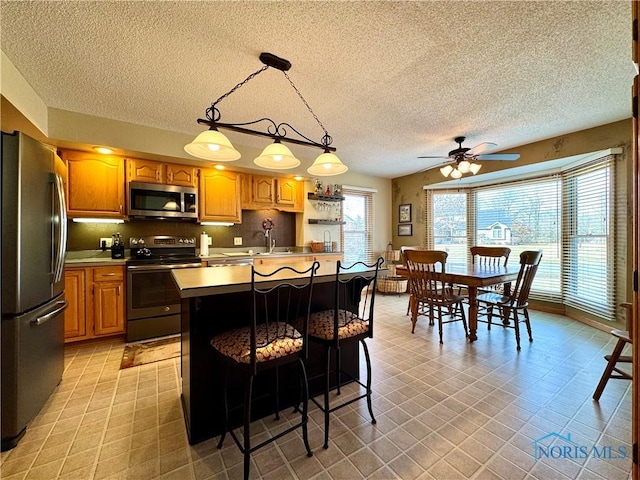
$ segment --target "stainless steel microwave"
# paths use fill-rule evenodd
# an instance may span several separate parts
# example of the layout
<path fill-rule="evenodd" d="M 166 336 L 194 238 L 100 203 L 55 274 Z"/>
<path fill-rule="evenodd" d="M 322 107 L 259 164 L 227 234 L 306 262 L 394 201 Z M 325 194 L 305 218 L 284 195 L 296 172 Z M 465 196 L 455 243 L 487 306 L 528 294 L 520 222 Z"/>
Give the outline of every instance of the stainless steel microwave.
<path fill-rule="evenodd" d="M 129 182 L 128 212 L 129 216 L 138 217 L 146 217 L 178 219 L 197 219 L 198 215 L 198 210 L 197 189 L 192 187 L 144 183 L 140 182 Z"/>

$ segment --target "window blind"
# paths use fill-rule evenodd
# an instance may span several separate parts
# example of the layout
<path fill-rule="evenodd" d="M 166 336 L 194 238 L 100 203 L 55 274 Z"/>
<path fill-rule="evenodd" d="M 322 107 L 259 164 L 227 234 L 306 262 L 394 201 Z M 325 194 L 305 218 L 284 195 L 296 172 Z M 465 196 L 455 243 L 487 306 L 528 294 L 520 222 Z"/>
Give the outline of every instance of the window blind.
<path fill-rule="evenodd" d="M 438 250 L 445 250 L 448 254 L 447 263 L 466 263 L 469 248 L 467 230 L 467 193 L 463 191 L 430 191 L 431 200 L 430 217 L 428 224 L 432 225 L 432 234 L 431 243 L 427 243 L 428 247 Z"/>
<path fill-rule="evenodd" d="M 559 176 L 555 175 L 550 177 L 513 182 L 500 185 L 480 187 L 472 190 L 473 206 L 469 215 L 476 220 L 471 240 L 474 245 L 487 246 L 508 246 L 511 250 L 509 265 L 518 265 L 520 253 L 527 250 L 543 250 L 543 257 L 532 286 L 531 294 L 532 298 L 562 302 L 561 263 L 561 226 L 562 182 Z"/>
<path fill-rule="evenodd" d="M 614 156 L 609 156 L 602 160 L 594 162 L 564 173 L 564 191 L 563 202 L 566 221 L 562 233 L 563 255 L 563 277 L 564 302 L 568 305 L 607 319 L 614 319 L 616 315 L 616 281 L 614 277 L 615 252 L 614 231 L 614 204 L 612 195 L 614 175 Z"/>
<path fill-rule="evenodd" d="M 343 186 L 342 194 L 346 198 L 342 204 L 342 217 L 346 223 L 340 228 L 341 243 L 344 253 L 344 263 L 351 264 L 357 261 L 363 261 L 371 264 L 375 259 L 373 249 L 373 233 L 374 229 L 373 220 L 373 192 L 360 190 L 350 189 Z"/>

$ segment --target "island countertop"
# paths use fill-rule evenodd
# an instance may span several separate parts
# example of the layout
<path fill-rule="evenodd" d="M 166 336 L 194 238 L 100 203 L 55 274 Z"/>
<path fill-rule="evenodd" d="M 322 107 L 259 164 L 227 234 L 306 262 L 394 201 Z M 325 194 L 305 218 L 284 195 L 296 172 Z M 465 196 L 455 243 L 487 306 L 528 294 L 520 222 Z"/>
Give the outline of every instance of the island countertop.
<path fill-rule="evenodd" d="M 204 296 L 249 291 L 251 287 L 251 265 L 232 265 L 231 266 L 211 267 L 180 269 L 175 269 L 171 271 L 182 299 Z M 316 277 L 316 282 L 333 281 L 336 271 L 336 262 L 321 262 Z M 307 261 L 292 261 L 288 266 L 300 271 L 307 269 L 311 266 L 313 262 Z M 291 271 L 284 270 L 269 280 L 279 280 L 295 278 Z M 260 273 L 272 273 L 276 267 L 272 265 L 255 265 L 256 271 Z M 357 266 L 349 273 L 356 274 L 365 270 L 363 267 Z"/>

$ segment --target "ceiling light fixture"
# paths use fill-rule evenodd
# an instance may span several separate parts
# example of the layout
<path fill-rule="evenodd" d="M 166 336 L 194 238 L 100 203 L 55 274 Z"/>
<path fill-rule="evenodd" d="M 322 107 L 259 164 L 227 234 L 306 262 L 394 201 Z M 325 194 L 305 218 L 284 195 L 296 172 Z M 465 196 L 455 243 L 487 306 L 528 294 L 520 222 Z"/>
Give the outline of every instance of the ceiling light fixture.
<path fill-rule="evenodd" d="M 282 142 L 321 148 L 324 153 L 318 156 L 313 165 L 306 170 L 311 174 L 323 176 L 340 174 L 349 170 L 334 153 L 336 149 L 331 146 L 332 138 L 286 72 L 291 68 L 291 63 L 287 60 L 263 51 L 259 57 L 264 66 L 249 76 L 215 101 L 205 111 L 206 118 L 197 120 L 198 124 L 209 125 L 209 130 L 201 133 L 190 143 L 184 146 L 186 152 L 198 158 L 215 161 L 233 161 L 239 159 L 241 155 L 233 146 L 226 136 L 217 130 L 224 129 L 251 135 L 264 136 L 273 139 L 274 143 L 266 147 L 260 156 L 253 161 L 259 166 L 272 169 L 287 169 L 297 167 L 301 163 Z M 234 124 L 220 122 L 221 114 L 217 106 L 222 100 L 270 67 L 281 71 L 324 133 L 319 143 L 312 140 L 287 123 L 277 123 L 269 118 L 262 118 L 258 120 Z M 267 123 L 265 130 L 254 130 L 246 127 Z M 289 132 L 295 133 L 296 137 L 288 136 Z"/>
<path fill-rule="evenodd" d="M 450 177 L 456 179 L 462 178 L 463 174 L 472 173 L 474 176 L 481 169 L 482 165 L 469 160 L 463 157 L 456 159 L 455 164 L 449 164 L 439 169 L 441 173 L 444 177 Z"/>

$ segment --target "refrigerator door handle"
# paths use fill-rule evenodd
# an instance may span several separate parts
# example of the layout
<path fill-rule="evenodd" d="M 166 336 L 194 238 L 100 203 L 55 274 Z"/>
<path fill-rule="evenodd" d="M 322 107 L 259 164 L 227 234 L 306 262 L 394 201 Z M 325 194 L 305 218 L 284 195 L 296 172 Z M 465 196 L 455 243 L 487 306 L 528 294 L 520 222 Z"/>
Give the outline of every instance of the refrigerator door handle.
<path fill-rule="evenodd" d="M 67 223 L 66 204 L 64 190 L 63 179 L 59 174 L 55 173 L 54 176 L 54 182 L 58 209 L 59 211 L 59 224 L 57 240 L 57 249 L 54 268 L 54 283 L 58 282 L 62 279 L 64 268 L 64 260 L 66 248 L 67 236 Z"/>
<path fill-rule="evenodd" d="M 39 326 L 43 324 L 56 316 L 67 308 L 68 304 L 66 301 L 60 301 L 55 303 L 58 305 L 63 305 L 50 312 L 31 321 L 32 324 Z"/>

